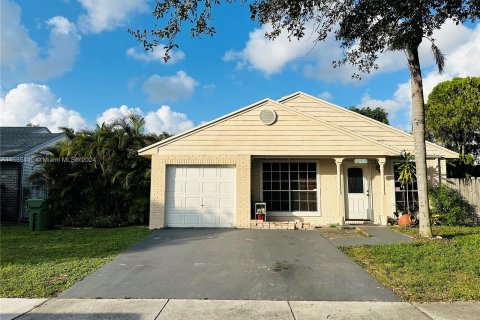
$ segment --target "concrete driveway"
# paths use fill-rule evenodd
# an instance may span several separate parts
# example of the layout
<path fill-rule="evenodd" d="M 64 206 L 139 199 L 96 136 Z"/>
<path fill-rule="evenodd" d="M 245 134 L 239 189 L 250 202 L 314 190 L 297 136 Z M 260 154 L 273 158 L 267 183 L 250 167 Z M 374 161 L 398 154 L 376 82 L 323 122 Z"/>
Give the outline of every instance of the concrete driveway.
<path fill-rule="evenodd" d="M 150 236 L 94 273 L 61 294 L 60 298 L 140 298 L 275 300 L 371 301 L 399 301 L 396 296 L 335 247 L 317 231 L 267 230 L 202 229 L 167 229 L 153 231 Z"/>

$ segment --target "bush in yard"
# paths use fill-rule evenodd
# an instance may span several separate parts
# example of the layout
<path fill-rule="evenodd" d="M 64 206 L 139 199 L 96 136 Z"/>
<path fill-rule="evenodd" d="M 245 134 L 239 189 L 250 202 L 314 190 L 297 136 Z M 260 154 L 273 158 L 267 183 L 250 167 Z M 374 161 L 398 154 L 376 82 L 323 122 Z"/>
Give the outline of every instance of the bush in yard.
<path fill-rule="evenodd" d="M 471 225 L 475 223 L 476 217 L 475 207 L 465 200 L 463 196 L 456 190 L 451 189 L 442 185 L 430 190 L 429 197 L 433 223 L 436 224 L 451 226 L 462 225 Z"/>
<path fill-rule="evenodd" d="M 56 222 L 71 226 L 115 227 L 136 224 L 148 224 L 149 195 L 150 191 L 150 161 L 138 156 L 137 151 L 146 146 L 168 137 L 167 132 L 160 135 L 144 133 L 144 119 L 137 115 L 132 114 L 111 123 L 98 125 L 94 130 L 83 130 L 76 132 L 67 128 L 62 128 L 70 139 L 46 150 L 48 155 L 42 154 L 43 157 L 61 160 L 40 162 L 40 168 L 31 178 L 48 187 L 48 197 L 54 204 L 53 210 Z"/>

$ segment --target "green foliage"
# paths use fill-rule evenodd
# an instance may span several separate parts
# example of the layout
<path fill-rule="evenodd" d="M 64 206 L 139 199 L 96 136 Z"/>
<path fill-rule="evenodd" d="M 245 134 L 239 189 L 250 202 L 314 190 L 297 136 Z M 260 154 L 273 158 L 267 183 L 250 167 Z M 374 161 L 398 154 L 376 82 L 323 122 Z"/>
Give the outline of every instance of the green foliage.
<path fill-rule="evenodd" d="M 475 207 L 468 202 L 458 191 L 449 188 L 442 185 L 430 190 L 429 194 L 429 202 L 431 207 L 432 219 L 434 224 L 452 226 L 471 225 L 476 222 L 476 216 Z"/>
<path fill-rule="evenodd" d="M 433 141 L 460 153 L 460 157 L 463 163 L 467 164 L 471 164 L 474 157 L 480 157 L 480 113 L 480 77 L 468 77 L 466 78 L 455 78 L 449 81 L 445 81 L 437 85 L 429 95 L 425 110 L 426 128 L 427 136 Z"/>
<path fill-rule="evenodd" d="M 413 194 L 409 195 L 409 190 L 414 190 L 413 185 L 416 179 L 416 167 L 414 157 L 411 153 L 407 152 L 404 150 L 401 155 L 400 160 L 398 163 L 398 168 L 400 172 L 398 180 L 401 182 L 402 187 L 406 187 L 406 199 L 405 197 L 406 202 L 403 208 L 407 208 L 407 212 L 410 214 L 412 208 L 415 212 L 415 198 Z M 412 204 L 410 206 L 410 199 Z"/>
<path fill-rule="evenodd" d="M 451 20 L 457 23 L 462 23 L 469 20 L 473 21 L 479 17 L 478 3 L 470 1 L 440 1 L 436 0 L 420 1 L 398 1 L 367 0 L 361 1 L 256 0 L 249 1 L 250 17 L 261 25 L 271 25 L 270 31 L 265 34 L 267 38 L 274 39 L 284 32 L 291 38 L 310 37 L 313 43 L 324 41 L 331 32 L 344 50 L 344 57 L 333 65 L 349 63 L 357 67 L 360 72 L 369 72 L 379 66 L 375 63 L 381 53 L 388 50 L 393 51 L 409 50 L 417 52 L 417 48 L 424 38 L 430 39 L 432 52 L 439 70 L 443 69 L 444 61 L 443 56 L 432 37 L 434 31 L 440 28 L 446 21 Z M 165 44 L 165 60 L 170 59 L 169 51 L 178 46 L 176 39 L 181 31 L 187 32 L 193 37 L 200 38 L 204 35 L 212 36 L 216 33 L 213 13 L 214 7 L 223 3 L 219 0 L 157 0 L 152 15 L 156 18 L 151 28 L 147 27 L 129 31 L 148 51 L 160 44 Z M 225 3 L 232 3 L 236 0 L 226 0 Z M 313 24 L 313 33 L 308 27 Z"/>
<path fill-rule="evenodd" d="M 372 108 L 368 107 L 364 107 L 360 108 L 358 107 L 352 106 L 348 108 L 348 109 L 378 121 L 387 124 L 389 124 L 388 116 L 388 112 L 384 109 L 380 107 Z"/>
<path fill-rule="evenodd" d="M 433 235 L 435 236 L 439 236 L 443 238 L 452 238 L 456 236 L 466 235 L 473 234 L 480 234 L 480 226 L 469 227 L 463 226 L 437 226 L 432 227 Z M 391 226 L 392 229 L 398 232 L 403 233 L 416 238 L 419 238 L 418 231 L 418 227 L 410 227 L 408 228 L 396 226 Z"/>
<path fill-rule="evenodd" d="M 170 136 L 164 132 L 161 136 L 143 133 L 144 120 L 137 115 L 130 115 L 111 124 L 98 125 L 93 131 L 85 130 L 74 133 L 71 129 L 63 128 L 71 139 L 47 150 L 50 161 L 40 163 L 39 171 L 32 176 L 32 179 L 44 184 L 49 188 L 48 196 L 54 204 L 54 213 L 57 223 L 74 226 L 91 226 L 102 227 L 123 226 L 131 224 L 148 224 L 148 213 L 150 182 L 150 161 L 138 156 L 137 151 L 142 148 Z"/>
<path fill-rule="evenodd" d="M 429 240 L 417 240 L 412 243 L 404 243 L 389 245 L 366 246 L 342 248 L 342 250 L 350 256 L 383 284 L 390 288 L 403 299 L 409 301 L 433 301 L 480 300 L 480 275 L 477 262 L 480 261 L 480 228 L 438 227 L 433 227 L 434 234 L 444 237 L 443 239 Z M 418 229 L 397 228 L 402 232 L 407 231 L 418 233 Z"/>
<path fill-rule="evenodd" d="M 122 228 L 96 229 L 59 229 L 42 232 L 30 232 L 27 225 L 2 225 L 0 231 L 2 237 L 0 251 L 1 256 L 0 265 L 0 297 L 15 297 L 32 298 L 51 297 L 66 289 L 90 274 L 112 259 L 119 253 L 131 246 L 150 232 L 147 228 L 138 226 Z"/>

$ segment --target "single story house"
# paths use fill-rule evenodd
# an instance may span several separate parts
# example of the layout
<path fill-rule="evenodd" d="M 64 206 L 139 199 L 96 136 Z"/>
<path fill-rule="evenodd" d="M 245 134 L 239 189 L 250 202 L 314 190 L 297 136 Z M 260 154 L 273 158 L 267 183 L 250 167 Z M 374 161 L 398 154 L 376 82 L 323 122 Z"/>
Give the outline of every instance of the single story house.
<path fill-rule="evenodd" d="M 396 181 L 395 162 L 403 150 L 413 152 L 414 144 L 412 135 L 400 130 L 302 92 L 296 92 L 277 101 L 265 99 L 192 129 L 139 150 L 139 155 L 151 160 L 151 183 L 150 228 L 179 227 L 226 227 L 249 228 L 254 215 L 254 203 L 266 203 L 267 221 L 285 221 L 300 220 L 315 226 L 366 222 L 385 225 L 388 217 L 401 207 L 406 190 Z M 427 141 L 427 163 L 430 183 L 438 183 L 439 179 L 445 179 L 446 159 L 459 157 L 457 153 Z"/>
<path fill-rule="evenodd" d="M 44 187 L 35 185 L 31 183 L 29 178 L 36 169 L 36 156 L 37 152 L 54 145 L 63 140 L 68 139 L 64 133 L 51 133 L 49 129 L 45 127 L 0 127 L 0 212 L 1 222 L 17 222 L 28 218 L 28 212 L 24 201 L 29 198 L 36 197 L 42 198 L 46 195 L 46 191 Z"/>

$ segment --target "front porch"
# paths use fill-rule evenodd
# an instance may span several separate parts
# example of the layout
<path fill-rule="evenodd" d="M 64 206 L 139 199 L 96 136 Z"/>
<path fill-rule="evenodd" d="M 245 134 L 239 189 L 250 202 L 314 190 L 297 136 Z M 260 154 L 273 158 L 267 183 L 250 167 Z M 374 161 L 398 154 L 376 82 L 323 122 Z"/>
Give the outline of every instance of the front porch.
<path fill-rule="evenodd" d="M 393 168 L 391 160 L 384 157 L 364 157 L 360 156 L 353 158 L 323 157 L 290 157 L 286 158 L 278 157 L 253 157 L 251 161 L 251 222 L 250 227 L 276 229 L 313 228 L 317 226 L 353 224 L 374 224 L 385 225 L 387 221 L 387 216 L 392 215 L 394 210 L 393 181 Z M 265 225 L 257 222 L 255 214 L 255 203 L 266 203 Z M 393 191 L 388 194 L 387 189 Z"/>

